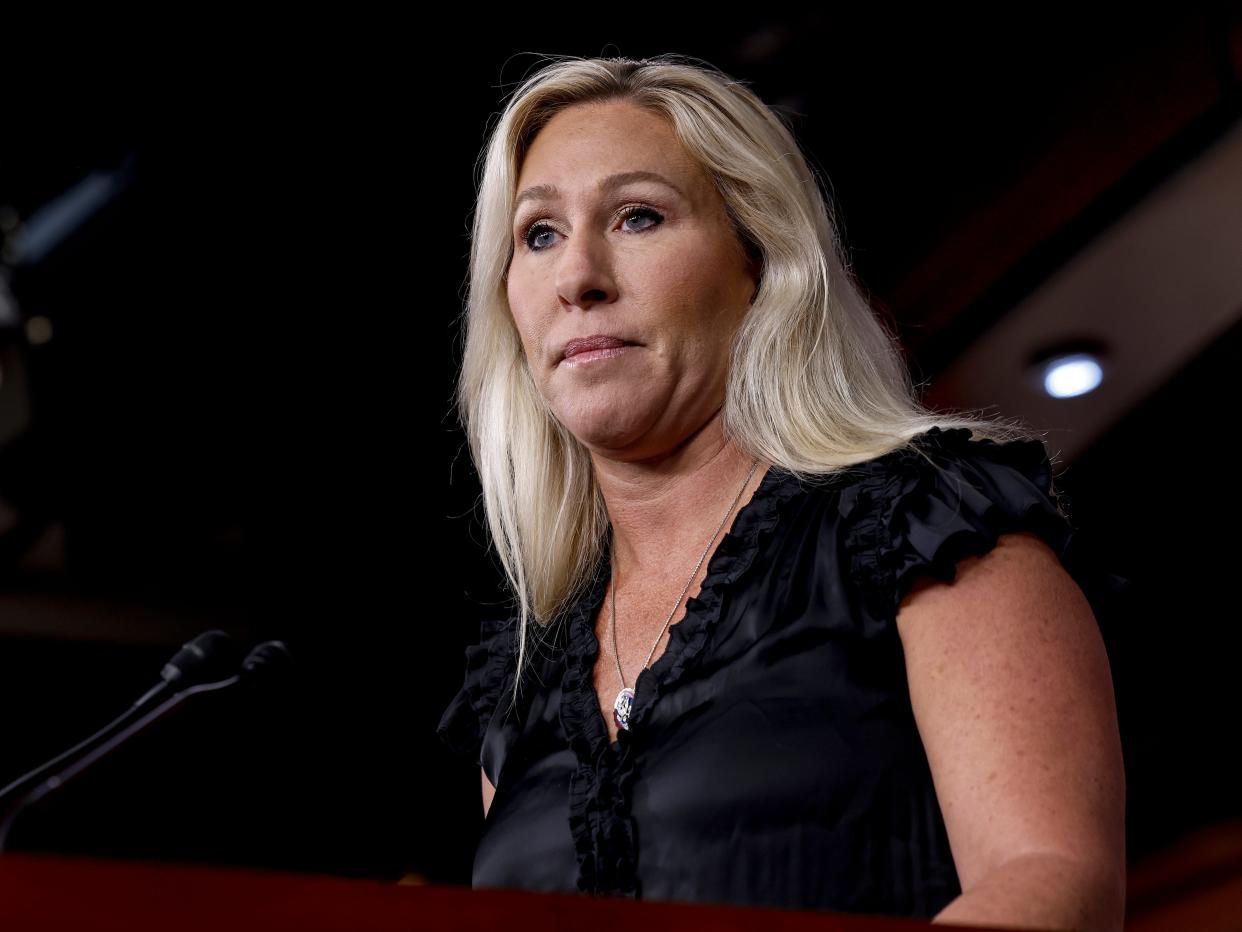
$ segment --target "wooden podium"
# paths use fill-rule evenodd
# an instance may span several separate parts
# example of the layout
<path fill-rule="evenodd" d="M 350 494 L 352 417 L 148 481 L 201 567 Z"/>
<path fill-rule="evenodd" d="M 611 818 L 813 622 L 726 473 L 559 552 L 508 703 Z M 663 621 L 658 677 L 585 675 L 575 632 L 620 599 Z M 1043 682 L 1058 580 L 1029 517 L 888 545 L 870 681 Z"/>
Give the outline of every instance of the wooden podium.
<path fill-rule="evenodd" d="M 565 932 L 682 932 L 705 928 L 716 932 L 870 932 L 965 928 L 922 921 L 770 908 L 640 901 L 566 893 L 472 889 L 453 885 L 412 885 L 320 875 L 156 862 L 106 860 L 35 853 L 0 854 L 0 929 L 27 932 L 61 930 L 113 932 L 226 930 L 384 932 L 399 930 L 462 930 Z"/>

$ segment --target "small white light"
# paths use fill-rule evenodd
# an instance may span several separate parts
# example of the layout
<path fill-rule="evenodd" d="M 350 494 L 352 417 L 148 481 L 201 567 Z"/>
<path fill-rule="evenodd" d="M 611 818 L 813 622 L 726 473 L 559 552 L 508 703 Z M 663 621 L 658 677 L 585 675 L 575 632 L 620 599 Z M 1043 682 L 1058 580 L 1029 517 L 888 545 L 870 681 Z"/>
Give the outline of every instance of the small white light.
<path fill-rule="evenodd" d="M 1043 380 L 1044 389 L 1049 396 L 1056 398 L 1066 398 L 1079 396 L 1088 393 L 1099 386 L 1103 377 L 1103 370 L 1097 358 L 1089 353 L 1077 353 L 1054 358 L 1045 364 Z"/>

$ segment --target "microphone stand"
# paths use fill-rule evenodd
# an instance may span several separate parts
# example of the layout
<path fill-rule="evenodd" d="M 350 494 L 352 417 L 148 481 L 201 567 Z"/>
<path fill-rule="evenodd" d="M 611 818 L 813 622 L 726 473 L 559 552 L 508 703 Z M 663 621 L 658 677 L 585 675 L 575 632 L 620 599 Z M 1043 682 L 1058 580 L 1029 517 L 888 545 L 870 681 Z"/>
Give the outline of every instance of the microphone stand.
<path fill-rule="evenodd" d="M 172 690 L 179 684 L 194 683 L 204 680 L 212 680 L 229 669 L 236 669 L 235 652 L 230 637 L 223 631 L 215 629 L 202 633 L 189 641 L 166 663 L 161 673 L 161 681 L 151 688 L 121 715 L 85 739 L 34 770 L 18 778 L 0 790 L 0 811 L 7 809 L 13 799 L 25 789 L 43 780 L 64 763 L 87 751 L 94 745 L 105 741 L 141 712 L 144 706 Z M 265 650 L 246 660 L 251 664 L 275 656 L 271 650 Z"/>
<path fill-rule="evenodd" d="M 238 674 L 221 681 L 194 685 L 179 691 L 138 719 L 105 737 L 105 733 L 115 727 L 133 714 L 133 708 L 103 730 L 42 767 L 34 773 L 21 778 L 0 794 L 0 799 L 11 793 L 17 797 L 4 802 L 3 817 L 0 821 L 0 852 L 4 851 L 12 825 L 21 813 L 114 750 L 134 735 L 156 722 L 167 717 L 186 699 L 194 695 L 226 689 L 241 681 L 242 676 Z M 39 779 L 58 763 L 71 755 L 80 748 L 96 741 L 100 742 L 62 769 L 36 783 Z M 21 796 L 16 796 L 17 790 L 35 784 Z"/>

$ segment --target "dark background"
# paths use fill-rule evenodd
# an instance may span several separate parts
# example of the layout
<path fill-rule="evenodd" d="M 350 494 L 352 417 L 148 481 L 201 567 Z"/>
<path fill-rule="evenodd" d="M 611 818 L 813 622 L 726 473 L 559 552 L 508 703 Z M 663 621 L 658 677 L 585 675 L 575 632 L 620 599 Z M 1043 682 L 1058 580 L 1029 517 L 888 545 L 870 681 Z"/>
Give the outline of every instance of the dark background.
<path fill-rule="evenodd" d="M 827 175 L 856 269 L 880 310 L 898 322 L 916 375 L 926 381 L 1112 218 L 1232 125 L 1239 115 L 1239 13 L 1223 3 L 1068 23 L 1050 7 L 1009 23 L 833 13 L 651 24 L 536 8 L 498 29 L 379 21 L 171 29 L 156 46 L 102 43 L 29 85 L 0 140 L 0 201 L 24 220 L 92 173 L 131 169 L 126 188 L 43 261 L 10 270 L 18 321 L 4 329 L 0 416 L 29 407 L 29 424 L 0 448 L 0 501 L 6 506 L 0 603 L 0 781 L 14 778 L 111 720 L 157 680 L 162 663 L 191 635 L 220 627 L 244 644 L 280 637 L 297 660 L 297 681 L 265 697 L 225 697 L 195 705 L 18 821 L 13 847 L 279 867 L 466 884 L 481 814 L 477 765 L 450 757 L 433 736 L 482 617 L 506 611 L 498 567 L 486 550 L 476 479 L 452 407 L 476 158 L 503 96 L 539 64 L 538 54 L 690 54 L 714 63 L 787 110 L 814 163 Z M 1131 860 L 1154 854 L 1194 829 L 1240 817 L 1238 768 L 1224 757 L 1238 709 L 1231 676 L 1241 644 L 1227 587 L 1237 564 L 1237 466 L 1222 435 L 1242 356 L 1237 326 L 1104 435 L 1061 479 L 1082 524 L 1143 591 L 1123 617 L 1104 619 L 1126 747 Z M 1021 256 L 995 256 L 969 233 L 1007 187 L 1067 138 L 1087 148 L 1109 181 L 1083 205 L 1046 196 L 1064 210 L 1007 219 L 1030 234 Z M 51 340 L 31 343 L 30 319 L 51 321 Z"/>

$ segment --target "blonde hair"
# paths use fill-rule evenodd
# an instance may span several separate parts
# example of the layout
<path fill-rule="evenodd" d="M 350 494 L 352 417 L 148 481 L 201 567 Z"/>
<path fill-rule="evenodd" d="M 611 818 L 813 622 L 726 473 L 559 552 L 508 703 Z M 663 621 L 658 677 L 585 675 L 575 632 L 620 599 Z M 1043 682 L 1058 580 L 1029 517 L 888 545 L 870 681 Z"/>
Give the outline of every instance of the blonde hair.
<path fill-rule="evenodd" d="M 665 117 L 687 151 L 713 179 L 742 244 L 761 267 L 760 286 L 732 347 L 723 417 L 724 431 L 741 450 L 811 480 L 907 446 L 911 437 L 935 426 L 970 428 L 973 435 L 1002 442 L 1038 436 L 1016 423 L 974 416 L 936 414 L 918 402 L 898 340 L 877 316 L 854 279 L 821 185 L 783 118 L 741 82 L 700 60 L 669 54 L 649 59 L 557 57 L 514 90 L 482 153 L 473 225 L 457 406 L 481 484 L 489 534 L 518 606 L 516 700 L 531 641 L 531 622 L 544 629 L 581 595 L 606 546 L 609 521 L 588 453 L 554 416 L 534 384 L 508 304 L 506 278 L 512 255 L 512 211 L 521 164 L 536 134 L 557 113 L 576 104 L 623 99 Z"/>

